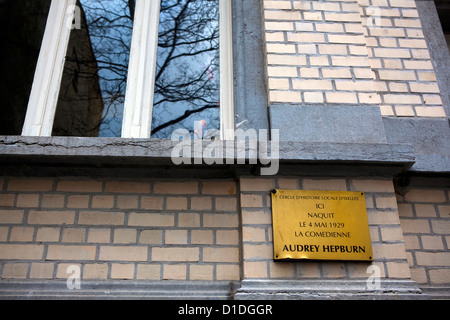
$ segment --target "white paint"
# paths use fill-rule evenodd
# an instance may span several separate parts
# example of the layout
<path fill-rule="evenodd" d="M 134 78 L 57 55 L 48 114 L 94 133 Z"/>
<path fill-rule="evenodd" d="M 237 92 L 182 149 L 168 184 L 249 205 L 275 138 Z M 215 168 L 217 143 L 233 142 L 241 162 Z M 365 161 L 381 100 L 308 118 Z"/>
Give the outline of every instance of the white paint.
<path fill-rule="evenodd" d="M 74 10 L 68 10 L 75 5 L 76 0 L 53 0 L 50 9 L 36 69 L 22 133 L 23 136 L 51 136 L 64 66 L 71 28 L 74 17 Z"/>

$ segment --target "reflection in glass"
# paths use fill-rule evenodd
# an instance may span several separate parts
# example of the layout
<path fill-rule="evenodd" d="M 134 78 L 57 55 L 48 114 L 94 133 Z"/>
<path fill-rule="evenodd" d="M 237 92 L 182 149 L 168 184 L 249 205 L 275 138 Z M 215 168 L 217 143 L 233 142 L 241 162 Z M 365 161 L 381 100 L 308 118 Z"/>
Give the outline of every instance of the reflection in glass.
<path fill-rule="evenodd" d="M 51 0 L 0 0 L 0 7 L 0 110 L 1 114 L 0 119 L 0 135 L 20 135 L 22 131 L 23 126 L 37 62 L 45 29 L 48 13 L 50 8 Z"/>
<path fill-rule="evenodd" d="M 121 137 L 121 131 L 131 40 L 132 35 L 135 0 L 79 0 L 76 5 L 80 8 L 78 16 L 76 11 L 75 20 L 80 19 L 79 23 L 80 29 L 72 29 L 70 38 L 53 130 L 53 136 L 106 137 Z M 78 20 L 74 24 L 75 28 Z"/>
<path fill-rule="evenodd" d="M 160 22 L 157 59 L 157 68 L 155 82 L 155 91 L 152 128 L 152 138 L 169 138 L 176 129 L 188 129 L 193 138 L 200 138 L 201 133 L 220 128 L 219 96 L 220 92 L 219 57 L 219 0 L 163 0 L 161 4 Z M 200 123 L 202 128 L 193 128 Z"/>

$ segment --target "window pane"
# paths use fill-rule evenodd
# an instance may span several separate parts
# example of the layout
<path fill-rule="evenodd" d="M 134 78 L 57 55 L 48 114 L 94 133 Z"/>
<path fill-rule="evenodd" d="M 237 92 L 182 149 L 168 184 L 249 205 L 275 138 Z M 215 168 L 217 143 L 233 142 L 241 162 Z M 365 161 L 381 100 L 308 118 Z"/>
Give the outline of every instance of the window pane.
<path fill-rule="evenodd" d="M 49 12 L 51 0 L 2 0 L 0 4 L 0 97 L 1 100 L 0 105 L 1 114 L 0 119 L 0 135 L 20 135 L 22 131 L 36 66 L 46 25 L 47 17 Z"/>
<path fill-rule="evenodd" d="M 449 50 L 450 50 L 450 18 L 449 20 L 450 14 L 450 5 L 448 0 L 434 0 L 439 18 Z"/>
<path fill-rule="evenodd" d="M 176 129 L 188 129 L 194 138 L 194 129 L 198 137 L 201 133 L 213 129 L 220 130 L 220 113 L 219 96 L 220 92 L 219 55 L 219 0 L 163 0 L 161 6 L 156 75 L 152 130 L 152 138 L 169 138 Z"/>
<path fill-rule="evenodd" d="M 121 133 L 128 67 L 133 24 L 134 6 L 135 0 L 80 0 L 77 4 L 79 8 L 79 21 L 77 21 L 77 12 L 70 38 L 53 130 L 53 136 L 108 137 L 120 137 Z"/>

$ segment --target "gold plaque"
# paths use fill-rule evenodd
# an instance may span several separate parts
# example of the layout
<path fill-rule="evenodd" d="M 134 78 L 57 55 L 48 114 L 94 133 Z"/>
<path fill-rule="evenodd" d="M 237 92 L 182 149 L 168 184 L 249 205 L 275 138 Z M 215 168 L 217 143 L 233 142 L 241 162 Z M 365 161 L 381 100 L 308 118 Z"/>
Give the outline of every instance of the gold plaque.
<path fill-rule="evenodd" d="M 337 260 L 372 261 L 373 257 L 364 192 L 316 191 L 272 190 L 272 206 L 274 253 L 274 260 L 301 260 L 305 259 L 318 260 Z"/>

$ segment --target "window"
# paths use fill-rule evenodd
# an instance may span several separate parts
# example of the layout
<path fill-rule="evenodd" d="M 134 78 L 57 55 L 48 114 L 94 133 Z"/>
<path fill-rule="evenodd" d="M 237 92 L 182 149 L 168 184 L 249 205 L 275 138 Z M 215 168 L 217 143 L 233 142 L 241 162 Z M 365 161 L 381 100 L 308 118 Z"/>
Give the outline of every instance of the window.
<path fill-rule="evenodd" d="M 222 139 L 233 138 L 234 121 L 232 27 L 231 0 L 78 0 L 53 0 L 51 5 L 22 133 L 25 136 L 60 136 L 146 138 L 170 138 L 171 132 L 178 128 L 188 129 L 194 134 L 194 121 L 220 130 Z"/>
<path fill-rule="evenodd" d="M 0 118 L 0 135 L 20 135 L 23 127 L 29 97 L 33 81 L 34 74 L 44 33 L 47 18 L 50 6 L 51 0 L 2 0 L 0 4 L 0 54 L 0 95 L 1 99 L 0 108 L 2 114 Z"/>
<path fill-rule="evenodd" d="M 76 18 L 69 39 L 56 109 L 52 132 L 52 136 L 105 137 L 120 137 L 121 133 L 131 43 L 134 17 L 134 10 L 132 2 L 121 0 L 106 0 L 100 1 L 80 0 L 75 12 Z"/>
<path fill-rule="evenodd" d="M 202 122 L 206 128 L 220 130 L 220 84 L 219 77 L 220 73 L 219 62 L 220 58 L 219 41 L 219 9 L 216 1 L 186 1 L 168 0 L 161 3 L 157 54 L 152 126 L 152 137 L 169 138 L 174 130 L 181 128 L 193 131 L 193 122 Z M 199 135 L 199 130 L 194 134 Z"/>

